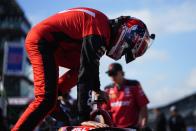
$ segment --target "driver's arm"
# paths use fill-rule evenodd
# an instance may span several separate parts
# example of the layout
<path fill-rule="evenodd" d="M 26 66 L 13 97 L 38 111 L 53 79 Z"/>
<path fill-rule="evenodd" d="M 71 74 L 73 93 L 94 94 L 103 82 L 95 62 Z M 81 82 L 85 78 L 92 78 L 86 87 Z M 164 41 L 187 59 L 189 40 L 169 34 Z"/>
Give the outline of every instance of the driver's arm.
<path fill-rule="evenodd" d="M 92 95 L 92 91 L 96 92 L 98 95 L 100 91 L 99 68 L 99 62 L 100 58 L 105 52 L 104 48 L 105 40 L 104 38 L 98 35 L 91 35 L 89 36 L 88 36 L 83 39 L 83 43 L 81 51 L 80 62 L 80 66 L 78 80 L 78 85 L 77 83 L 78 91 L 77 89 L 78 97 L 77 95 L 78 103 L 78 108 L 80 121 L 88 120 L 90 116 Z"/>
<path fill-rule="evenodd" d="M 96 92 L 100 90 L 99 70 L 99 62 L 100 58 L 105 52 L 105 39 L 102 37 L 98 35 L 92 35 L 88 36 L 83 39 L 83 43 L 81 52 L 80 61 L 80 65 L 78 81 L 79 86 L 84 86 L 90 88 Z"/>

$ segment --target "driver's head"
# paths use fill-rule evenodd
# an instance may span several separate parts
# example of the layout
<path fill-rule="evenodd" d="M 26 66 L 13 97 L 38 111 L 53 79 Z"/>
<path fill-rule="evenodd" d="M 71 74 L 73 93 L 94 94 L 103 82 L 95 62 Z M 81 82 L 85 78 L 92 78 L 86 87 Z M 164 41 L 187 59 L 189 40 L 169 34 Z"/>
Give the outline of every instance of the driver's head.
<path fill-rule="evenodd" d="M 152 39 L 156 38 L 154 34 L 150 35 L 148 30 L 146 26 L 141 20 L 131 17 L 120 17 L 114 20 L 111 20 L 111 31 L 112 29 L 111 38 L 110 48 L 107 52 L 107 55 L 113 59 L 116 60 L 120 59 L 124 54 L 125 56 L 126 63 L 128 63 L 130 62 L 136 58 L 143 55 L 145 53 L 149 46 L 151 42 L 151 38 Z M 117 26 L 114 25 L 116 24 Z"/>

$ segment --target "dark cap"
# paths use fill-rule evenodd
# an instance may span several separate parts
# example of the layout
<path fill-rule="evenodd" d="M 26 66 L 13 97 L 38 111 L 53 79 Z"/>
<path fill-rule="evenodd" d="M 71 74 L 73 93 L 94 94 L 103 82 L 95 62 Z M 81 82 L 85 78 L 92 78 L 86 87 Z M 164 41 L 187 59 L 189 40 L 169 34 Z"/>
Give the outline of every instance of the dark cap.
<path fill-rule="evenodd" d="M 122 71 L 122 66 L 118 63 L 113 63 L 109 65 L 109 69 L 106 73 L 111 76 L 117 73 L 117 71 Z"/>

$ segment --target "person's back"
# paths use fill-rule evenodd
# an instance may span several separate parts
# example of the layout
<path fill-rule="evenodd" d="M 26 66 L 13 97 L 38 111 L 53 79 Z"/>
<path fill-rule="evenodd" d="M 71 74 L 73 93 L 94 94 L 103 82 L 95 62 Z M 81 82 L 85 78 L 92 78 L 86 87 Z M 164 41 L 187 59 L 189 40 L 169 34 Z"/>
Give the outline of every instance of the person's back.
<path fill-rule="evenodd" d="M 32 28 L 36 30 L 37 30 L 39 34 L 39 37 L 44 36 L 48 38 L 49 40 L 53 40 L 52 36 L 53 37 L 62 38 L 58 40 L 61 40 L 66 39 L 65 35 L 73 39 L 80 40 L 86 36 L 91 35 L 99 35 L 103 36 L 106 38 L 108 43 L 109 41 L 110 32 L 109 27 L 109 21 L 107 17 L 102 13 L 96 10 L 89 8 L 74 8 L 63 11 L 59 12 L 49 17 Z"/>
<path fill-rule="evenodd" d="M 81 51 L 81 46 L 83 42 L 83 38 L 87 37 L 85 36 L 92 37 L 98 35 L 96 36 L 101 36 L 105 39 L 107 47 L 109 43 L 110 33 L 109 19 L 102 13 L 96 10 L 88 8 L 74 8 L 72 9 L 66 10 L 55 14 L 44 20 L 38 24 L 34 26 L 28 34 L 26 39 L 26 43 L 31 43 L 37 41 L 44 38 L 51 43 L 59 44 L 62 49 L 63 47 L 65 53 L 70 55 L 70 59 L 68 55 L 67 57 L 63 59 L 68 59 L 70 63 L 72 63 L 71 58 L 80 58 L 79 56 Z M 79 65 L 79 59 L 78 60 L 78 67 Z"/>

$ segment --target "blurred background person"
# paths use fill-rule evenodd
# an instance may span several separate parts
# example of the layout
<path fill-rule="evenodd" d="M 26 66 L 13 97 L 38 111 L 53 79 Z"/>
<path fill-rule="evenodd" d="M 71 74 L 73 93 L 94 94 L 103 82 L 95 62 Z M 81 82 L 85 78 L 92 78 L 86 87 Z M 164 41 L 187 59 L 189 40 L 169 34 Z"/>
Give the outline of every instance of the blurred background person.
<path fill-rule="evenodd" d="M 3 111 L 0 107 L 0 131 L 8 131 L 8 128 L 7 124 L 6 119 L 3 115 Z"/>
<path fill-rule="evenodd" d="M 106 73 L 110 76 L 113 82 L 113 83 L 105 87 L 105 92 L 109 95 L 109 99 L 106 105 L 103 105 L 103 108 L 109 111 L 111 114 L 112 119 L 115 125 L 116 126 L 122 128 L 131 128 L 136 127 L 145 128 L 147 125 L 147 118 L 148 120 L 147 113 L 147 105 L 149 101 L 142 89 L 142 88 L 139 82 L 135 80 L 129 80 L 124 78 L 124 74 L 122 67 L 119 63 L 113 63 L 109 65 L 109 69 Z"/>
<path fill-rule="evenodd" d="M 159 108 L 156 108 L 152 111 L 154 112 L 156 117 L 155 118 L 155 122 L 154 120 L 155 125 L 154 130 L 157 131 L 167 131 L 167 121 L 164 113 L 162 112 L 161 111 Z"/>
<path fill-rule="evenodd" d="M 173 105 L 170 109 L 171 117 L 170 115 L 169 122 L 169 127 L 170 131 L 186 131 L 186 125 L 184 119 L 178 112 L 177 108 L 174 106 Z"/>

